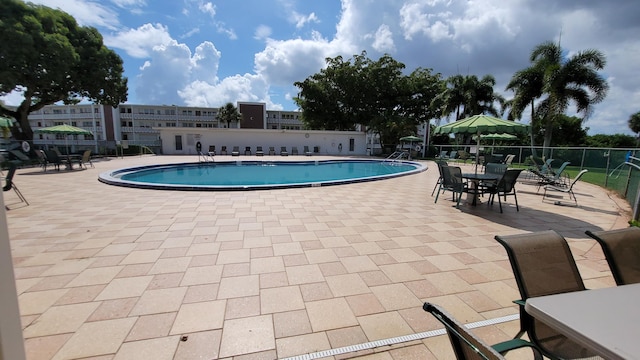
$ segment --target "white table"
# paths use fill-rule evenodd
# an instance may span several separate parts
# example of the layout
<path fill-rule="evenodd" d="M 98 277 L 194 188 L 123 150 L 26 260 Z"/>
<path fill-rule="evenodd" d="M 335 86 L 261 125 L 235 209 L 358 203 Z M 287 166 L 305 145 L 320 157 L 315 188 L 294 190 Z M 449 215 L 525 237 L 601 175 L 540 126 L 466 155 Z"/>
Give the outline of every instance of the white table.
<path fill-rule="evenodd" d="M 586 348 L 590 349 L 606 359 L 640 359 L 640 284 L 633 284 L 614 287 L 538 297 L 527 299 L 525 306 L 527 313 L 580 344 Z"/>

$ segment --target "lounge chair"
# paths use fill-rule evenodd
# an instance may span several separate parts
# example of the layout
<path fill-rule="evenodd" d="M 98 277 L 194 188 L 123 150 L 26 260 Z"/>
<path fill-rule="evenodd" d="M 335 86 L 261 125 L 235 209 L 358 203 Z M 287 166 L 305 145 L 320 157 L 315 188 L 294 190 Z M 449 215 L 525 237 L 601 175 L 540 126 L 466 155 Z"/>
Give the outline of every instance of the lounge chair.
<path fill-rule="evenodd" d="M 569 161 L 565 161 L 556 171 L 550 170 L 545 173 L 541 172 L 534 172 L 538 178 L 538 189 L 544 185 L 554 185 L 560 187 L 566 187 L 568 184 L 568 182 L 565 175 L 563 178 L 564 169 L 571 163 Z"/>
<path fill-rule="evenodd" d="M 578 206 L 577 199 L 574 192 L 573 193 L 573 188 L 577 181 L 579 181 L 582 176 L 589 171 L 586 169 L 582 169 L 568 187 L 559 186 L 553 185 L 545 185 L 544 187 L 543 202 L 548 196 L 546 191 L 554 191 L 568 194 L 570 200 L 573 196 L 574 203 L 575 201 L 575 206 Z"/>
<path fill-rule="evenodd" d="M 566 359 L 585 358 L 596 355 L 542 322 L 529 315 L 524 309 L 525 301 L 529 298 L 540 296 L 586 290 L 584 284 L 568 245 L 564 237 L 552 230 L 504 236 L 498 235 L 494 237 L 505 249 L 509 259 L 520 294 L 521 300 L 513 301 L 520 306 L 520 330 L 515 338 L 519 338 L 526 332 L 529 339 L 546 357 L 553 359 Z"/>
<path fill-rule="evenodd" d="M 215 156 L 216 154 L 216 152 L 215 145 L 211 145 L 209 146 L 208 155 L 211 156 Z"/>
<path fill-rule="evenodd" d="M 306 156 L 311 156 L 312 154 L 312 153 L 309 148 L 309 147 L 305 145 L 303 148 L 303 151 Z"/>
<path fill-rule="evenodd" d="M 501 201 L 501 197 L 504 197 L 505 201 L 507 196 L 513 196 L 515 203 L 517 212 L 519 209 L 515 187 L 515 185 L 519 176 L 523 169 L 507 169 L 503 174 L 502 178 L 493 186 L 487 187 L 485 191 L 490 193 L 488 204 L 492 205 L 497 194 L 499 202 L 499 206 L 501 214 L 503 211 Z"/>
<path fill-rule="evenodd" d="M 31 160 L 28 155 L 19 150 L 14 150 L 9 150 L 9 153 L 15 157 L 18 160 L 22 162 L 28 163 L 32 161 Z"/>
<path fill-rule="evenodd" d="M 13 178 L 17 169 L 17 165 L 15 163 L 11 163 L 9 169 L 5 178 L 5 184 L 3 187 L 3 191 L 10 191 L 12 188 L 16 194 L 22 203 L 23 201 L 26 205 L 30 205 L 26 199 L 20 191 L 13 181 Z M 5 205 L 6 209 L 9 208 Z"/>
<path fill-rule="evenodd" d="M 43 150 L 35 150 L 36 153 L 40 162 L 40 164 L 45 172 L 46 172 L 46 170 L 48 163 L 46 156 Z"/>
<path fill-rule="evenodd" d="M 223 155 L 228 155 L 227 148 L 227 146 L 221 146 L 221 150 L 220 154 Z"/>
<path fill-rule="evenodd" d="M 458 155 L 456 159 L 457 162 L 461 161 L 466 164 L 467 159 L 468 160 L 472 160 L 474 158 L 469 153 L 463 150 L 459 150 L 458 153 Z"/>
<path fill-rule="evenodd" d="M 273 147 L 269 147 L 269 153 L 267 154 L 272 155 L 276 155 L 275 148 Z"/>
<path fill-rule="evenodd" d="M 280 151 L 280 155 L 283 156 L 287 156 L 290 154 L 287 151 L 286 147 L 284 146 L 282 146 Z"/>
<path fill-rule="evenodd" d="M 91 165 L 92 169 L 94 166 L 91 160 L 91 150 L 85 150 L 83 153 L 83 154 L 79 161 L 79 165 L 84 168 L 87 169 L 87 163 Z"/>
<path fill-rule="evenodd" d="M 617 285 L 623 285 L 636 283 L 640 283 L 640 228 L 634 226 L 620 229 L 604 231 L 586 231 L 586 234 L 593 238 L 600 244 L 615 281 Z"/>
<path fill-rule="evenodd" d="M 457 155 L 458 155 L 458 151 L 456 150 L 451 150 L 449 154 L 448 159 L 452 160 L 456 159 Z"/>
<path fill-rule="evenodd" d="M 299 153 L 297 147 L 293 146 L 291 150 L 291 155 L 299 155 Z"/>
<path fill-rule="evenodd" d="M 47 161 L 49 164 L 53 164 L 58 172 L 60 168 L 60 165 L 67 164 L 66 159 L 62 160 L 64 159 L 58 155 L 58 153 L 53 150 L 43 150 L 46 157 Z"/>
<path fill-rule="evenodd" d="M 245 148 L 244 155 L 252 155 L 251 148 L 250 146 L 246 146 Z"/>
<path fill-rule="evenodd" d="M 502 355 L 512 350 L 527 347 L 531 348 L 534 353 L 534 358 L 542 360 L 542 357 L 538 349 L 531 343 L 522 339 L 514 339 L 490 346 L 470 332 L 467 327 L 460 323 L 442 308 L 437 305 L 427 302 L 423 303 L 423 310 L 428 312 L 444 325 L 447 334 L 454 351 L 456 359 L 461 360 L 492 360 L 505 359 Z"/>
<path fill-rule="evenodd" d="M 446 150 L 442 150 L 440 154 L 438 156 L 439 159 L 444 160 L 448 159 L 449 158 L 448 153 L 448 151 Z"/>
<path fill-rule="evenodd" d="M 234 146 L 231 154 L 233 156 L 239 156 L 240 154 L 239 146 Z"/>
<path fill-rule="evenodd" d="M 257 146 L 255 155 L 258 156 L 263 156 L 264 154 L 264 152 L 262 146 Z"/>
<path fill-rule="evenodd" d="M 504 158 L 504 162 L 502 162 L 508 166 L 510 166 L 511 165 L 515 157 L 515 155 L 513 154 L 509 154 Z"/>

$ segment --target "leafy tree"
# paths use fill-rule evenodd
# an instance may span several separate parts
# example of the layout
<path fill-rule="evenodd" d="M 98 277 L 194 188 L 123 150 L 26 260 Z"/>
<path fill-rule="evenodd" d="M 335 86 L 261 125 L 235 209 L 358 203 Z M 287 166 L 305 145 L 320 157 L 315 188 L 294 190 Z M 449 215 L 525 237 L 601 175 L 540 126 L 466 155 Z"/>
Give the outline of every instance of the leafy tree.
<path fill-rule="evenodd" d="M 617 134 L 609 135 L 601 134 L 597 134 L 592 136 L 588 136 L 586 140 L 586 146 L 590 147 L 613 148 L 633 148 L 636 143 L 636 139 L 632 136 L 624 134 Z"/>
<path fill-rule="evenodd" d="M 294 83 L 300 90 L 295 100 L 302 111 L 302 120 L 307 128 L 314 129 L 347 130 L 355 129 L 356 125 L 362 125 L 379 136 L 382 146 L 396 143 L 400 137 L 414 134 L 417 125 L 439 115 L 439 111 L 434 111 L 431 102 L 440 89 L 440 74 L 431 74 L 431 70 L 419 68 L 409 75 L 403 75 L 404 65 L 386 54 L 376 61 L 366 58 L 366 51 L 346 61 L 341 56 L 326 59 L 327 67 L 303 81 Z"/>
<path fill-rule="evenodd" d="M 526 106 L 534 106 L 534 100 L 541 99 L 532 111 L 532 122 L 538 121 L 542 122 L 541 126 L 544 130 L 543 143 L 544 148 L 551 146 L 554 124 L 567 109 L 571 103 L 575 104 L 577 112 L 587 118 L 590 114 L 594 105 L 600 102 L 605 98 L 608 88 L 608 84 L 598 71 L 603 69 L 606 63 L 605 56 L 599 51 L 591 49 L 579 52 L 568 58 L 563 55 L 560 46 L 548 41 L 535 47 L 530 56 L 532 66 L 516 73 L 507 87 L 516 92 L 511 105 L 512 117 L 519 117 Z"/>
<path fill-rule="evenodd" d="M 628 121 L 629 128 L 635 133 L 636 133 L 637 141 L 636 146 L 640 146 L 640 112 L 631 115 Z"/>
<path fill-rule="evenodd" d="M 552 131 L 555 133 L 559 133 L 563 134 L 562 137 L 558 137 L 554 138 L 550 146 L 585 146 L 587 139 L 587 129 L 582 128 L 583 119 L 578 117 L 561 114 L 552 125 L 553 126 Z M 539 144 L 543 141 L 546 129 L 542 127 L 542 122 L 534 122 L 532 129 L 532 134 L 534 134 L 534 141 Z"/>
<path fill-rule="evenodd" d="M 0 97 L 14 91 L 22 91 L 24 99 L 15 110 L 0 105 L 0 114 L 13 117 L 17 120 L 17 124 L 11 129 L 15 139 L 33 140 L 33 132 L 28 121 L 29 113 L 60 101 L 66 104 L 76 103 L 84 99 L 115 106 L 127 100 L 127 79 L 123 76 L 123 63 L 121 58 L 113 51 L 104 46 L 102 37 L 95 28 L 79 26 L 73 17 L 59 10 L 16 0 L 2 0 L 0 4 L 0 41 L 3 45 L 0 49 Z"/>
<path fill-rule="evenodd" d="M 227 128 L 230 128 L 231 122 L 240 122 L 243 116 L 239 112 L 237 108 L 231 102 L 227 102 L 223 107 L 221 107 L 218 111 L 217 117 L 218 121 L 227 123 Z"/>
<path fill-rule="evenodd" d="M 481 114 L 489 114 L 495 116 L 501 115 L 495 106 L 496 102 L 503 103 L 504 99 L 493 90 L 496 81 L 492 75 L 485 75 L 480 79 L 474 75 L 454 75 L 446 79 L 447 88 L 439 95 L 441 97 L 440 101 L 443 105 L 443 115 L 448 115 L 455 112 L 455 118 L 458 120 L 471 116 Z"/>

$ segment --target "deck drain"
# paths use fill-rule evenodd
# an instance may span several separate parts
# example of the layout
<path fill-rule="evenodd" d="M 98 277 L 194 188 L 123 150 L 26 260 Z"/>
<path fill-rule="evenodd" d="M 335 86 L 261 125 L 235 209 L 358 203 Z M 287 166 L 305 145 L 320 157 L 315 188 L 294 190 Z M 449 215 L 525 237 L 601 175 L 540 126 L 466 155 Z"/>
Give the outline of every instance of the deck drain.
<path fill-rule="evenodd" d="M 420 340 L 446 334 L 445 328 L 408 335 L 385 339 L 354 345 L 305 354 L 282 359 L 283 360 L 306 360 L 317 359 L 344 354 L 352 352 L 377 348 L 379 347 L 393 345 L 416 340 Z M 479 321 L 477 322 L 466 324 L 466 327 L 470 329 L 507 322 L 519 319 L 519 314 L 515 314 L 502 317 Z"/>

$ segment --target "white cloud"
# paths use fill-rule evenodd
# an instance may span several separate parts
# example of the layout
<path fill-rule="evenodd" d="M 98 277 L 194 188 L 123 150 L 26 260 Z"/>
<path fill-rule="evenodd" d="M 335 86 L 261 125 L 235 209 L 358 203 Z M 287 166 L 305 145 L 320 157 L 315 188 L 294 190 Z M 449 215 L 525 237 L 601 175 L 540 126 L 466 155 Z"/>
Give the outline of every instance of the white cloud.
<path fill-rule="evenodd" d="M 264 25 L 261 25 L 256 28 L 254 38 L 260 40 L 268 38 L 272 33 L 272 28 L 268 26 Z"/>
<path fill-rule="evenodd" d="M 112 3 L 119 7 L 124 8 L 138 7 L 142 7 L 146 6 L 146 0 L 111 0 Z"/>
<path fill-rule="evenodd" d="M 150 57 L 150 51 L 156 46 L 168 45 L 172 40 L 171 36 L 167 27 L 160 24 L 145 24 L 136 29 L 128 29 L 112 35 L 108 35 L 104 36 L 104 41 L 107 46 L 122 49 L 129 55 L 136 58 Z"/>
<path fill-rule="evenodd" d="M 210 2 L 206 2 L 208 3 L 201 2 L 198 6 L 200 10 L 201 11 L 211 16 L 212 18 L 215 17 L 216 13 L 216 7 Z"/>
<path fill-rule="evenodd" d="M 292 15 L 292 18 L 295 23 L 296 28 L 300 28 L 304 27 L 306 23 L 314 22 L 316 23 L 320 21 L 319 20 L 315 14 L 316 13 L 312 13 L 306 16 L 298 13 L 294 11 Z"/>
<path fill-rule="evenodd" d="M 384 24 L 379 27 L 374 36 L 374 40 L 372 44 L 372 47 L 379 52 L 393 52 L 395 49 L 393 38 L 393 34 L 387 25 Z"/>
<path fill-rule="evenodd" d="M 87 26 L 100 27 L 113 30 L 118 28 L 120 26 L 117 13 L 112 10 L 108 7 L 103 5 L 99 2 L 95 1 L 71 0 L 31 0 L 30 2 L 61 10 L 73 16 L 80 25 Z"/>

